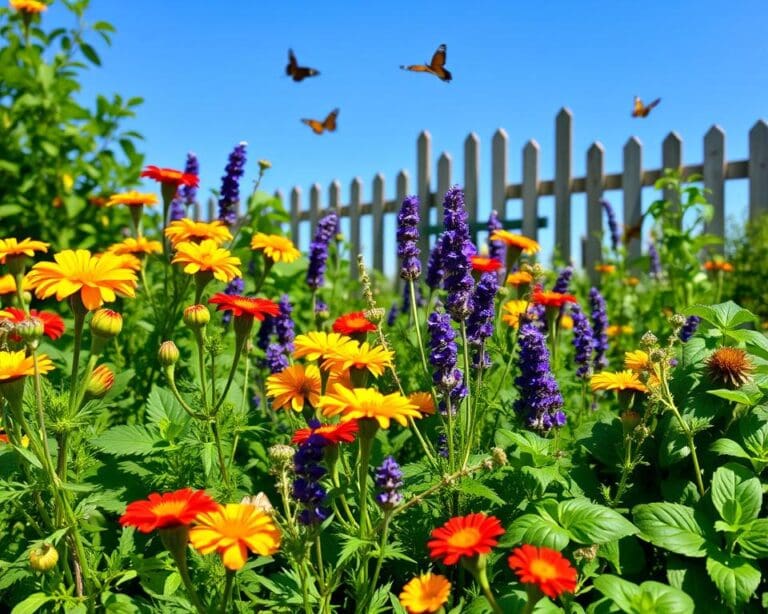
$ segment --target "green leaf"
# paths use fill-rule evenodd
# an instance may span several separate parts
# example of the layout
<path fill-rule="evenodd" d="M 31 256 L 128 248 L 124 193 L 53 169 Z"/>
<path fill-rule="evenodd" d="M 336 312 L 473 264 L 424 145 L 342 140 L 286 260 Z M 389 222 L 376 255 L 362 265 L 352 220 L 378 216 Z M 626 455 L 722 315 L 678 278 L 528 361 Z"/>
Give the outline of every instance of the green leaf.
<path fill-rule="evenodd" d="M 763 518 L 752 521 L 738 536 L 737 541 L 741 547 L 741 553 L 756 558 L 768 558 L 768 519 Z"/>
<path fill-rule="evenodd" d="M 695 519 L 693 509 L 679 504 L 659 502 L 639 505 L 632 510 L 634 522 L 639 528 L 644 539 L 661 548 L 680 554 L 693 557 L 704 557 L 707 553 L 707 542 L 704 532 Z"/>
<path fill-rule="evenodd" d="M 711 445 L 710 450 L 719 454 L 746 459 L 750 458 L 749 454 L 736 442 L 730 439 L 722 438 L 717 440 Z"/>
<path fill-rule="evenodd" d="M 544 546 L 559 551 L 563 550 L 569 544 L 569 533 L 561 527 L 550 517 L 536 514 L 526 514 L 513 521 L 502 541 L 503 545 L 510 547 L 522 543 L 526 543 L 537 546 Z"/>
<path fill-rule="evenodd" d="M 80 49 L 84 56 L 92 63 L 100 67 L 101 63 L 99 56 L 92 46 L 86 43 L 80 43 Z"/>
<path fill-rule="evenodd" d="M 106 453 L 118 456 L 145 456 L 160 452 L 168 446 L 159 438 L 156 428 L 136 425 L 120 425 L 110 429 L 94 439 L 92 443 Z"/>
<path fill-rule="evenodd" d="M 147 417 L 149 421 L 157 426 L 162 437 L 169 441 L 174 441 L 186 431 L 190 421 L 190 417 L 184 410 L 181 405 L 171 392 L 165 389 L 154 386 L 147 400 Z"/>
<path fill-rule="evenodd" d="M 754 402 L 751 397 L 741 390 L 717 389 L 715 390 L 708 390 L 707 393 L 726 400 L 750 406 L 754 404 Z"/>
<path fill-rule="evenodd" d="M 42 469 L 42 465 L 39 459 L 29 449 L 19 446 L 13 445 L 13 449 L 26 460 L 29 464 L 38 469 Z"/>
<path fill-rule="evenodd" d="M 739 421 L 739 430 L 744 442 L 745 447 L 756 457 L 760 458 L 764 458 L 768 457 L 768 410 L 764 407 L 755 408 L 755 409 Z"/>
<path fill-rule="evenodd" d="M 733 609 L 749 601 L 759 586 L 761 578 L 760 571 L 745 559 L 739 556 L 729 555 L 718 550 L 713 549 L 706 561 L 707 572 L 719 591 L 728 606 Z"/>
<path fill-rule="evenodd" d="M 738 526 L 749 522 L 757 518 L 762 502 L 762 491 L 760 480 L 750 471 L 744 467 L 735 463 L 730 463 L 717 469 L 713 475 L 712 482 L 711 495 L 713 504 L 722 518 L 731 525 Z"/>
<path fill-rule="evenodd" d="M 624 612 L 631 614 L 667 614 L 673 612 L 677 614 L 688 614 L 694 612 L 694 601 L 682 591 L 674 587 L 653 581 L 644 582 L 639 586 L 613 575 L 604 574 L 594 580 L 594 586 L 604 595 L 610 599 Z"/>
<path fill-rule="evenodd" d="M 567 530 L 573 540 L 583 544 L 601 544 L 639 532 L 632 523 L 617 512 L 607 507 L 593 503 L 584 497 L 560 502 L 558 509 L 558 518 L 563 528 Z"/>
<path fill-rule="evenodd" d="M 640 586 L 613 575 L 609 574 L 603 574 L 596 578 L 593 583 L 596 589 L 612 601 L 623 611 L 627 612 L 631 611 L 632 603 L 636 597 L 640 594 Z"/>
<path fill-rule="evenodd" d="M 475 480 L 470 480 L 461 481 L 458 487 L 459 491 L 465 494 L 474 496 L 484 498 L 499 506 L 505 505 L 506 501 L 500 497 L 497 493 L 487 486 Z"/>
<path fill-rule="evenodd" d="M 54 599 L 52 596 L 47 595 L 44 593 L 34 593 L 18 604 L 11 610 L 11 614 L 32 614 L 44 605 Z"/>

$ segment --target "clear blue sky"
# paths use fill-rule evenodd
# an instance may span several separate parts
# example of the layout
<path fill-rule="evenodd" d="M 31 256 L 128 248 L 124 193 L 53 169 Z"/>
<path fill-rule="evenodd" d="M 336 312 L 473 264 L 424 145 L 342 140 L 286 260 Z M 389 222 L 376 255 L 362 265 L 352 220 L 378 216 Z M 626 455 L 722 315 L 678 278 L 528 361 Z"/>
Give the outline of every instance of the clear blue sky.
<path fill-rule="evenodd" d="M 645 144 L 644 162 L 647 167 L 660 165 L 660 141 L 672 129 L 684 137 L 684 162 L 701 162 L 702 135 L 715 122 L 727 131 L 727 157 L 741 159 L 747 156 L 747 132 L 758 118 L 768 116 L 768 41 L 765 34 L 768 12 L 766 0 L 744 0 L 733 3 L 710 0 L 583 1 L 415 2 L 258 2 L 251 0 L 165 2 L 96 0 L 86 16 L 112 22 L 118 29 L 112 48 L 100 47 L 104 67 L 91 70 L 85 82 L 86 94 L 118 92 L 146 97 L 134 127 L 144 134 L 147 163 L 180 167 L 188 150 L 200 155 L 202 188 L 217 188 L 230 149 L 242 139 L 249 143 L 248 171 L 243 186 L 251 186 L 258 158 L 268 158 L 274 165 L 262 187 L 269 190 L 301 185 L 306 196 L 313 181 L 326 188 L 333 179 L 340 179 L 346 203 L 349 181 L 357 175 L 365 180 L 365 200 L 370 198 L 370 182 L 376 172 L 385 173 L 389 198 L 393 197 L 396 171 L 406 167 L 415 176 L 415 138 L 422 128 L 432 132 L 435 162 L 441 150 L 453 153 L 455 181 L 460 181 L 464 137 L 472 130 L 481 138 L 481 211 L 487 214 L 490 195 L 490 138 L 497 127 L 504 127 L 510 136 L 510 178 L 520 180 L 520 148 L 533 137 L 542 147 L 542 179 L 553 175 L 554 115 L 567 105 L 574 113 L 574 173 L 583 174 L 587 146 L 596 139 L 604 143 L 608 172 L 620 171 L 622 145 L 634 134 Z M 446 43 L 453 82 L 448 85 L 428 75 L 403 72 L 397 66 L 427 60 L 439 43 Z M 296 84 L 283 75 L 288 47 L 294 48 L 300 63 L 321 69 L 322 75 Z M 298 121 L 302 117 L 321 118 L 335 106 L 341 109 L 338 132 L 317 136 Z M 645 120 L 631 120 L 629 113 L 635 93 L 646 99 L 662 96 L 662 104 Z M 742 212 L 745 202 L 744 186 L 729 188 L 729 215 Z M 63 12 L 53 6 L 45 18 L 60 22 Z M 575 198 L 575 217 L 583 217 L 582 199 Z M 520 205 L 510 202 L 507 209 L 515 217 Z M 551 205 L 542 201 L 542 214 Z"/>

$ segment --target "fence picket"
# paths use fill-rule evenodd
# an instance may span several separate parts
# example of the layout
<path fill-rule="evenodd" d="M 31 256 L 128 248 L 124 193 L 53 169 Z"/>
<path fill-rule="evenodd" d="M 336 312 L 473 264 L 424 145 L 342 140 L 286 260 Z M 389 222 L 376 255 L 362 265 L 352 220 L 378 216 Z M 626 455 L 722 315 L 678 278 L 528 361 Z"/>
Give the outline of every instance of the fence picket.
<path fill-rule="evenodd" d="M 750 219 L 757 219 L 760 215 L 768 213 L 768 122 L 759 119 L 749 132 L 749 179 L 750 183 L 749 196 L 749 203 Z"/>
<path fill-rule="evenodd" d="M 642 245 L 640 239 L 642 235 L 642 222 L 641 218 L 642 212 L 642 143 L 635 137 L 631 137 L 624 146 L 623 153 L 623 177 L 622 181 L 624 196 L 623 204 L 625 232 L 629 238 L 627 247 L 629 259 L 634 260 L 642 256 Z"/>
<path fill-rule="evenodd" d="M 496 210 L 501 219 L 506 219 L 506 204 L 507 198 L 506 194 L 508 166 L 508 135 L 503 129 L 499 128 L 494 134 L 492 141 L 492 158 L 491 205 L 493 210 Z"/>
<path fill-rule="evenodd" d="M 420 202 L 420 217 L 423 225 L 428 226 L 430 222 L 431 194 L 431 137 L 429 132 L 425 130 L 421 132 L 417 140 L 417 192 Z M 429 253 L 429 235 L 425 232 L 420 233 L 419 245 L 421 253 L 422 264 L 425 268 Z"/>
<path fill-rule="evenodd" d="M 210 221 L 217 219 L 216 210 L 216 200 L 212 196 L 208 198 L 207 205 L 207 219 Z"/>
<path fill-rule="evenodd" d="M 314 237 L 322 206 L 321 203 L 321 187 L 317 182 L 310 187 L 310 237 Z"/>
<path fill-rule="evenodd" d="M 301 204 L 301 188 L 295 185 L 290 192 L 291 231 L 291 237 L 294 243 L 298 246 L 300 243 L 300 226 Z"/>
<path fill-rule="evenodd" d="M 352 180 L 350 187 L 350 209 L 349 213 L 350 225 L 350 277 L 354 280 L 358 279 L 358 274 L 357 257 L 360 252 L 361 247 L 360 236 L 360 217 L 362 201 L 362 181 L 359 177 Z"/>
<path fill-rule="evenodd" d="M 384 235 L 383 220 L 385 197 L 385 178 L 380 172 L 374 177 L 373 184 L 372 217 L 373 269 L 380 271 L 384 271 Z"/>
<path fill-rule="evenodd" d="M 583 248 L 585 269 L 593 285 L 598 283 L 599 275 L 594 266 L 600 262 L 602 253 L 603 217 L 601 203 L 603 193 L 604 173 L 604 148 L 599 142 L 595 142 L 588 148 L 586 165 L 587 173 L 586 181 L 587 203 L 587 232 Z"/>
<path fill-rule="evenodd" d="M 530 140 L 523 148 L 522 218 L 522 234 L 537 240 L 538 232 L 538 198 L 539 176 L 539 145 L 535 140 Z"/>
<path fill-rule="evenodd" d="M 328 195 L 329 195 L 328 210 L 336 212 L 337 215 L 341 216 L 341 183 L 337 180 L 333 180 L 329 186 Z"/>
<path fill-rule="evenodd" d="M 725 210 L 724 206 L 725 198 L 725 133 L 719 126 L 713 125 L 704 137 L 703 180 L 704 186 L 708 191 L 707 198 L 713 207 L 713 215 L 706 227 L 707 232 L 723 237 L 725 230 Z M 722 252 L 722 246 L 718 246 L 718 250 Z"/>
<path fill-rule="evenodd" d="M 443 151 L 438 160 L 437 185 L 437 195 L 434 203 L 438 210 L 437 215 L 438 224 L 442 226 L 444 221 L 443 218 L 443 209 L 442 204 L 446 193 L 451 186 L 452 168 L 452 157 Z"/>
<path fill-rule="evenodd" d="M 555 141 L 555 175 L 554 184 L 555 206 L 555 250 L 566 263 L 571 263 L 571 182 L 572 166 L 571 162 L 572 152 L 572 115 L 569 109 L 562 108 L 556 118 Z"/>
<path fill-rule="evenodd" d="M 478 220 L 479 185 L 480 171 L 480 141 L 478 135 L 473 132 L 466 137 L 464 144 L 464 186 L 465 202 L 470 228 L 476 229 Z M 472 230 L 472 240 L 477 244 L 477 230 Z"/>
<path fill-rule="evenodd" d="M 665 138 L 662 143 L 662 165 L 663 169 L 671 169 L 679 172 L 682 168 L 682 139 L 678 133 L 671 131 Z M 664 190 L 663 195 L 664 199 L 671 203 L 672 207 L 679 209 L 680 205 L 678 192 L 672 190 Z"/>

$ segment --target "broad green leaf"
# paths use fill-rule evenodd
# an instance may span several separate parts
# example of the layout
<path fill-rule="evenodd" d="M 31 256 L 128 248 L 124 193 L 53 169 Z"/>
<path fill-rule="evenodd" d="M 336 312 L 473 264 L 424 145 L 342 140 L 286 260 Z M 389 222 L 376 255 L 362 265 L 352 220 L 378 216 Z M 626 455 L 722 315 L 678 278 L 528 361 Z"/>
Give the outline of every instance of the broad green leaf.
<path fill-rule="evenodd" d="M 489 487 L 475 480 L 469 479 L 461 482 L 458 487 L 459 491 L 465 494 L 484 498 L 499 506 L 505 505 L 506 503 L 498 494 Z"/>
<path fill-rule="evenodd" d="M 763 518 L 752 521 L 738 536 L 737 541 L 741 547 L 741 553 L 756 558 L 768 558 L 768 519 Z"/>
<path fill-rule="evenodd" d="M 755 404 L 751 397 L 741 390 L 717 389 L 715 390 L 708 390 L 707 393 L 719 398 L 749 406 Z"/>
<path fill-rule="evenodd" d="M 710 577 L 717 587 L 726 604 L 733 609 L 737 609 L 740 605 L 745 604 L 751 599 L 760 584 L 761 576 L 760 571 L 745 559 L 741 557 L 727 554 L 718 550 L 713 549 L 706 561 L 706 568 Z"/>
<path fill-rule="evenodd" d="M 661 548 L 680 554 L 693 557 L 702 557 L 706 556 L 707 541 L 704 532 L 695 519 L 693 509 L 679 504 L 659 502 L 639 505 L 633 509 L 633 518 L 644 539 Z"/>
<path fill-rule="evenodd" d="M 736 442 L 730 439 L 722 438 L 717 440 L 711 445 L 710 450 L 723 455 L 746 459 L 750 458 L 749 454 Z"/>
<path fill-rule="evenodd" d="M 768 458 L 768 410 L 764 407 L 759 407 L 754 409 L 746 416 L 741 419 L 739 425 L 739 430 L 744 442 L 745 447 L 756 457 L 761 458 Z"/>
<path fill-rule="evenodd" d="M 94 439 L 92 443 L 106 453 L 118 456 L 144 456 L 161 452 L 167 445 L 161 440 L 155 428 L 136 425 L 120 425 L 110 429 Z"/>
<path fill-rule="evenodd" d="M 29 449 L 19 446 L 13 445 L 13 449 L 20 455 L 30 464 L 34 467 L 38 469 L 42 469 L 42 465 L 39 459 Z"/>
<path fill-rule="evenodd" d="M 640 587 L 633 583 L 611 574 L 603 574 L 594 579 L 594 584 L 595 588 L 612 601 L 624 612 L 631 612 L 632 603 L 636 597 L 640 594 Z"/>
<path fill-rule="evenodd" d="M 715 314 L 716 319 L 715 324 L 720 328 L 725 329 L 729 328 L 733 329 L 742 324 L 755 322 L 758 318 L 748 310 L 741 307 L 732 301 L 726 302 L 711 306 Z"/>
<path fill-rule="evenodd" d="M 637 528 L 628 520 L 614 510 L 604 506 L 593 503 L 585 498 L 565 500 L 559 504 L 558 517 L 560 523 L 575 541 L 585 544 L 601 544 L 637 533 Z"/>
<path fill-rule="evenodd" d="M 682 591 L 674 587 L 653 581 L 644 582 L 639 586 L 615 576 L 606 574 L 595 579 L 594 584 L 597 589 L 616 604 L 622 611 L 631 614 L 666 614 L 674 612 L 676 614 L 689 614 L 694 612 L 694 601 Z"/>
<path fill-rule="evenodd" d="M 753 330 L 743 329 L 727 331 L 728 336 L 738 341 L 746 343 L 749 347 L 750 351 L 764 358 L 768 359 L 768 337 L 761 332 Z"/>
<path fill-rule="evenodd" d="M 523 543 L 539 546 L 545 546 L 558 551 L 562 550 L 569 544 L 569 537 L 568 532 L 557 524 L 553 519 L 535 514 L 526 514 L 513 521 L 502 541 L 505 546 L 510 547 Z"/>
<path fill-rule="evenodd" d="M 711 494 L 713 504 L 722 518 L 731 525 L 736 526 L 747 523 L 757 518 L 762 502 L 762 490 L 760 481 L 751 471 L 740 465 L 733 463 L 729 463 L 717 469 L 713 475 L 712 481 Z"/>
<path fill-rule="evenodd" d="M 44 605 L 54 599 L 53 596 L 47 595 L 44 593 L 33 593 L 21 602 L 16 605 L 11 611 L 11 614 L 32 614 L 40 609 Z"/>

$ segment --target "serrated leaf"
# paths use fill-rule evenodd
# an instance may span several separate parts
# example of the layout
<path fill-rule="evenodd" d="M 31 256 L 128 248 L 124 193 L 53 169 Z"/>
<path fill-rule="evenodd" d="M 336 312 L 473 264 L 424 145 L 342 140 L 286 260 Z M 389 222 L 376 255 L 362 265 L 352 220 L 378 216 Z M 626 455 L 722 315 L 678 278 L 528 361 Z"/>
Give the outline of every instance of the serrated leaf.
<path fill-rule="evenodd" d="M 738 536 L 737 541 L 741 547 L 741 553 L 756 558 L 768 558 L 768 519 L 763 518 L 752 521 Z"/>
<path fill-rule="evenodd" d="M 718 550 L 713 549 L 706 561 L 707 572 L 719 591 L 727 605 L 734 610 L 739 606 L 748 602 L 752 597 L 760 584 L 761 576 L 760 571 L 745 559 L 741 557 L 727 554 Z"/>
<path fill-rule="evenodd" d="M 628 520 L 614 510 L 607 507 L 593 503 L 584 497 L 560 502 L 558 509 L 558 519 L 561 525 L 570 535 L 573 540 L 583 544 L 600 544 L 619 539 L 638 532 L 637 528 Z"/>
<path fill-rule="evenodd" d="M 506 503 L 498 494 L 489 487 L 477 481 L 477 480 L 468 479 L 459 483 L 458 488 L 459 491 L 465 494 L 484 498 L 499 506 L 505 505 Z"/>
<path fill-rule="evenodd" d="M 92 441 L 93 445 L 99 448 L 105 453 L 117 456 L 145 456 L 161 452 L 168 445 L 159 438 L 156 428 L 136 425 L 119 425 L 106 431 Z"/>
<path fill-rule="evenodd" d="M 746 459 L 750 458 L 749 454 L 736 442 L 730 439 L 722 438 L 717 440 L 711 445 L 710 450 L 719 454 Z"/>
<path fill-rule="evenodd" d="M 349 535 L 351 536 L 342 536 L 344 543 L 339 555 L 337 564 L 340 566 L 343 562 L 355 555 L 361 548 L 371 545 L 371 542 L 367 540 L 363 540 L 357 537 Z"/>
<path fill-rule="evenodd" d="M 708 543 L 703 530 L 696 521 L 693 509 L 679 504 L 658 502 L 639 505 L 632 510 L 633 518 L 644 539 L 661 548 L 680 554 L 693 557 L 706 557 Z"/>
<path fill-rule="evenodd" d="M 11 614 L 32 614 L 40 609 L 44 605 L 54 599 L 54 597 L 43 593 L 33 593 L 21 602 L 16 605 L 11 611 Z"/>
<path fill-rule="evenodd" d="M 523 543 L 539 546 L 544 546 L 559 551 L 563 550 L 569 543 L 569 533 L 557 524 L 553 519 L 535 514 L 526 514 L 513 521 L 501 542 L 504 547 L 511 547 Z"/>
<path fill-rule="evenodd" d="M 38 469 L 42 469 L 42 465 L 40 461 L 29 449 L 19 446 L 13 445 L 13 449 L 21 456 L 30 464 L 34 467 Z"/>
<path fill-rule="evenodd" d="M 717 469 L 713 475 L 712 480 L 711 495 L 713 504 L 720 515 L 729 525 L 736 526 L 747 523 L 757 518 L 762 502 L 762 491 L 760 480 L 750 471 L 741 465 L 729 463 Z"/>
<path fill-rule="evenodd" d="M 717 389 L 715 390 L 708 390 L 707 393 L 719 398 L 749 406 L 755 404 L 751 397 L 741 390 Z"/>

